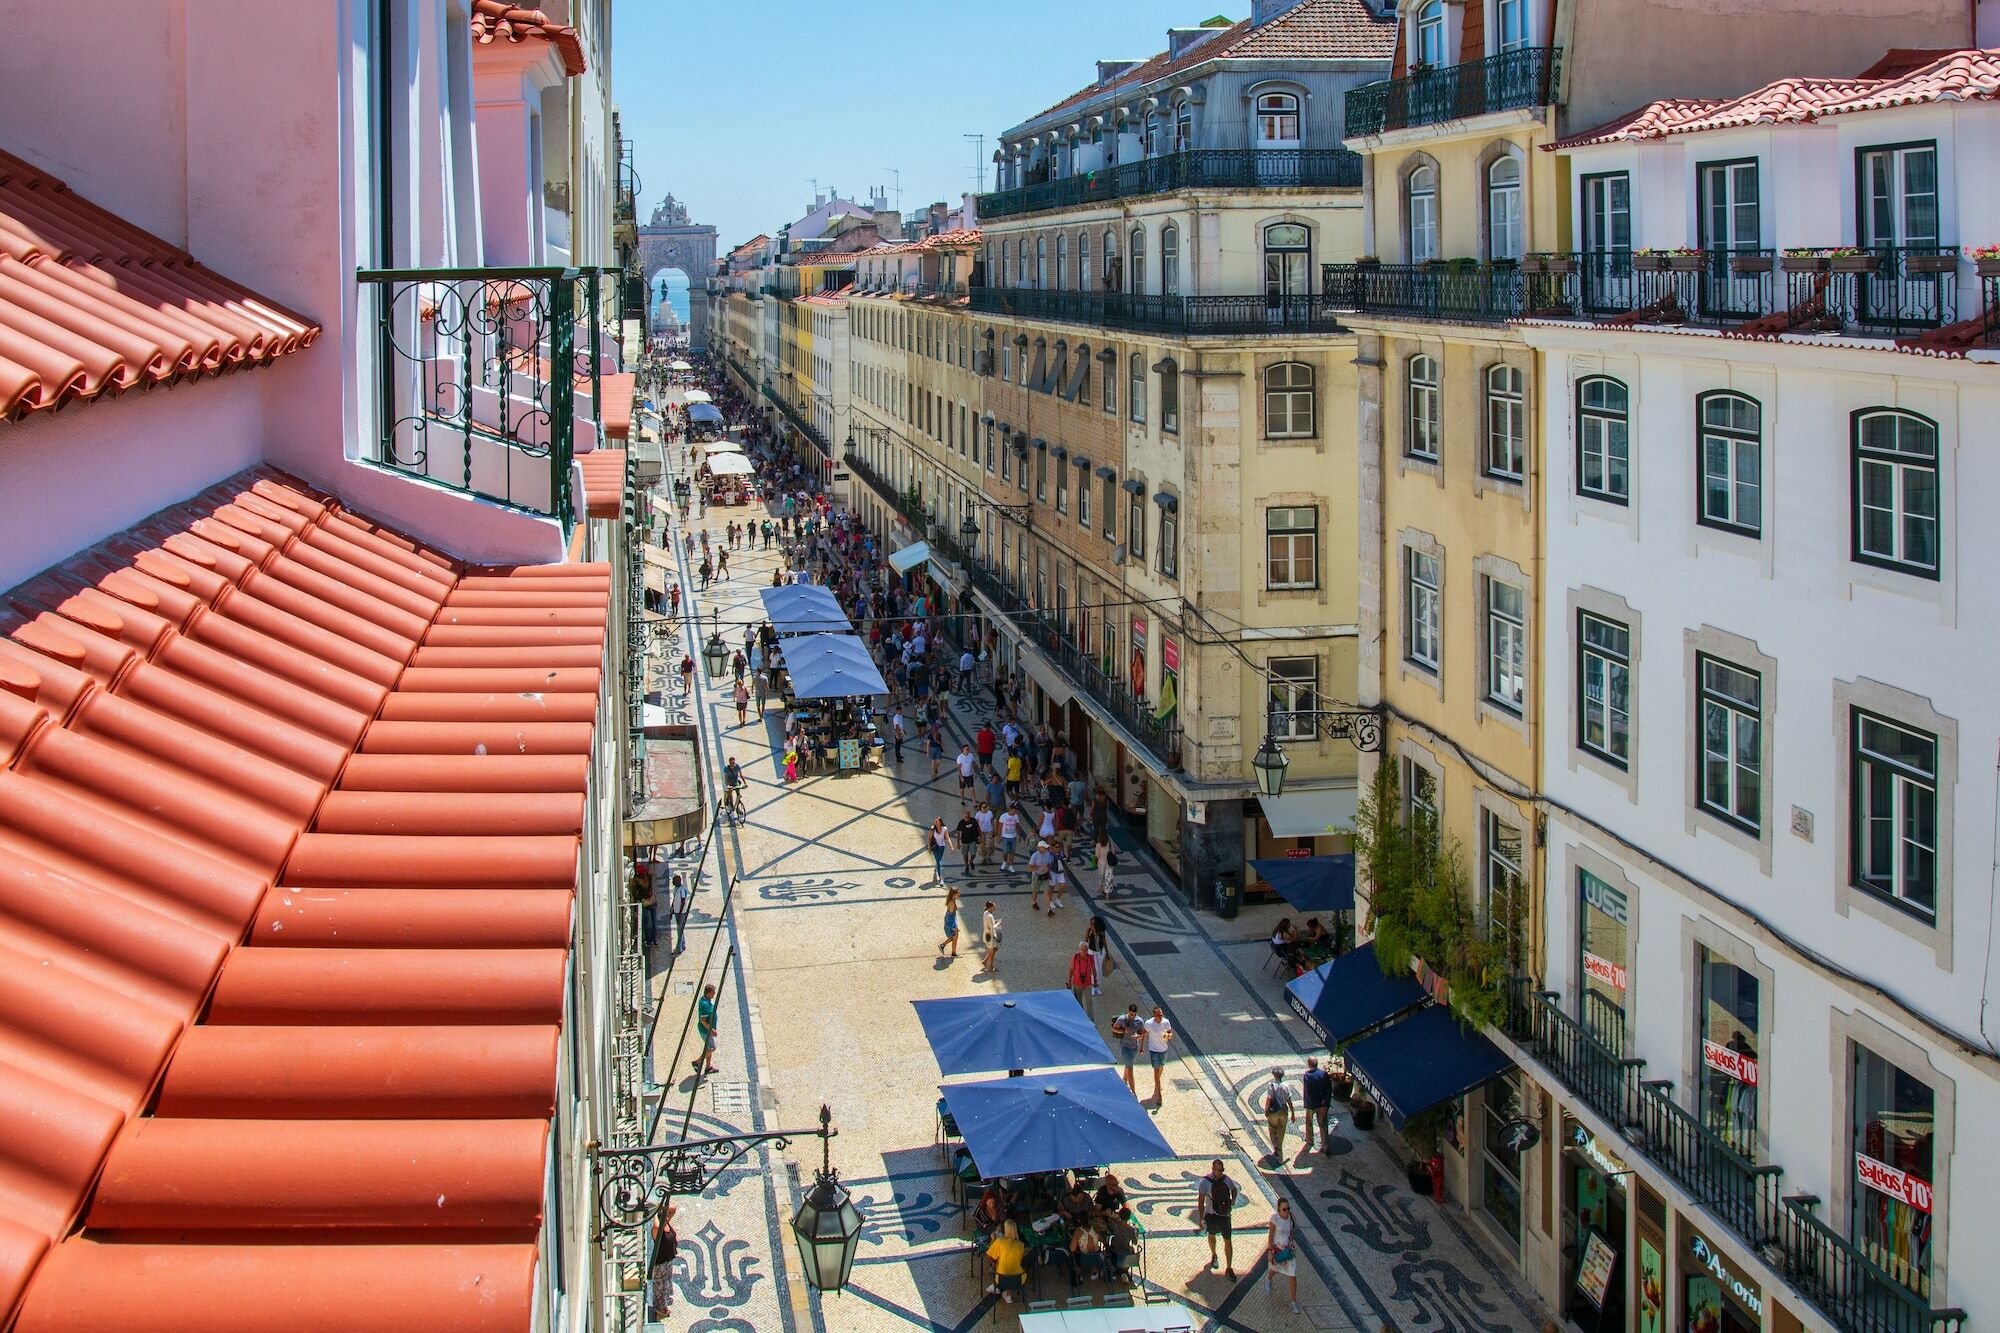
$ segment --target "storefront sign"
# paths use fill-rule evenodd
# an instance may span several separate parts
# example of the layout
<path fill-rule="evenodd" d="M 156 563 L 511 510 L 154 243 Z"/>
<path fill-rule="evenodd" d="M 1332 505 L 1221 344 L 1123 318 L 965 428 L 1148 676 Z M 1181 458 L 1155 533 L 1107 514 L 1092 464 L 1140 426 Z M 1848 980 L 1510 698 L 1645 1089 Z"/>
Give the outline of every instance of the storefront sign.
<path fill-rule="evenodd" d="M 1295 847 L 1286 850 L 1285 855 L 1287 859 L 1309 859 L 1315 855 L 1314 851 L 1310 848 L 1303 848 Z"/>
<path fill-rule="evenodd" d="M 1583 968 L 1587 975 L 1621 991 L 1627 988 L 1628 973 L 1626 967 L 1586 951 L 1583 954 Z"/>
<path fill-rule="evenodd" d="M 1926 1214 L 1932 1211 L 1932 1184 L 1927 1181 L 1857 1151 L 1856 1156 L 1856 1171 L 1859 1181 L 1870 1188 Z"/>
<path fill-rule="evenodd" d="M 1533 1121 L 1519 1117 L 1505 1120 L 1499 1128 L 1499 1140 L 1510 1152 L 1524 1153 L 1538 1146 L 1541 1140 L 1541 1129 Z"/>
<path fill-rule="evenodd" d="M 1734 1050 L 1728 1046 L 1705 1039 L 1703 1043 L 1703 1061 L 1706 1066 L 1748 1086 L 1755 1087 L 1759 1081 L 1757 1061 L 1753 1056 Z"/>
<path fill-rule="evenodd" d="M 1576 1287 L 1597 1310 L 1603 1309 L 1617 1260 L 1617 1251 L 1601 1233 L 1593 1231 L 1587 1236 L 1584 1251 L 1578 1267 Z"/>
<path fill-rule="evenodd" d="M 1136 617 L 1132 620 L 1130 666 L 1130 683 L 1133 695 L 1144 698 L 1146 679 L 1146 651 L 1147 621 L 1142 617 Z"/>
<path fill-rule="evenodd" d="M 1177 642 L 1170 638 L 1162 638 L 1162 657 L 1165 670 L 1177 672 L 1179 667 L 1179 647 Z"/>
<path fill-rule="evenodd" d="M 1568 1123 L 1567 1146 L 1574 1150 L 1622 1191 L 1624 1177 L 1632 1172 L 1621 1159 L 1607 1150 L 1583 1124 L 1572 1119 Z"/>
<path fill-rule="evenodd" d="M 1688 1235 L 1688 1256 L 1695 1266 L 1716 1281 L 1724 1293 L 1760 1322 L 1763 1310 L 1761 1290 L 1757 1285 L 1733 1272 L 1724 1256 L 1699 1232 L 1684 1226 Z"/>

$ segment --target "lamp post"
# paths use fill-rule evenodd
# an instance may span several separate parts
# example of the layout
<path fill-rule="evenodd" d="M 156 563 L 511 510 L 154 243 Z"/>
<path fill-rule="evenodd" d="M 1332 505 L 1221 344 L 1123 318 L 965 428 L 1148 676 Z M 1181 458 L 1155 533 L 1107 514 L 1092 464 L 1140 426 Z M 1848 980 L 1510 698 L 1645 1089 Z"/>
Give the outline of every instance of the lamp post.
<path fill-rule="evenodd" d="M 711 683 L 719 683 L 728 669 L 730 660 L 730 653 L 719 632 L 719 627 L 714 627 L 703 651 L 704 663 Z"/>
<path fill-rule="evenodd" d="M 598 1178 L 598 1210 L 601 1226 L 615 1230 L 635 1230 L 648 1226 L 674 1195 L 699 1194 L 755 1147 L 766 1143 L 782 1150 L 795 1138 L 818 1137 L 823 1147 L 822 1165 L 794 1216 L 792 1227 L 807 1283 L 820 1292 L 839 1292 L 849 1279 L 865 1220 L 830 1163 L 830 1141 L 839 1132 L 832 1127 L 830 1107 L 822 1105 L 817 1129 L 781 1130 L 625 1148 L 591 1147 Z"/>
<path fill-rule="evenodd" d="M 1379 751 L 1382 741 L 1382 718 L 1376 710 L 1352 709 L 1276 710 L 1268 717 L 1265 737 L 1251 763 L 1259 794 L 1276 798 L 1282 795 L 1290 759 L 1275 738 L 1270 723 L 1280 716 L 1293 723 L 1303 719 L 1330 739 L 1350 741 L 1359 752 Z"/>

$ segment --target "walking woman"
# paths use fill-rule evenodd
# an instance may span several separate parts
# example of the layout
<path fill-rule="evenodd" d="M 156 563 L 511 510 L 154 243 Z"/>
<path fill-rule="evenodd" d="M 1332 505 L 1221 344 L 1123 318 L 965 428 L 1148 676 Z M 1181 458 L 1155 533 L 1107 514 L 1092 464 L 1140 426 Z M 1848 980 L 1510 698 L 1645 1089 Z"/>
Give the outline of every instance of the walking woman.
<path fill-rule="evenodd" d="M 1113 896 L 1116 891 L 1116 874 L 1117 854 L 1107 831 L 1100 829 L 1093 849 L 1100 880 L 1100 890 L 1106 898 Z"/>
<path fill-rule="evenodd" d="M 942 817 L 937 816 L 927 834 L 927 847 L 932 857 L 934 865 L 934 877 L 932 883 L 941 885 L 945 883 L 942 868 L 945 855 L 949 848 L 950 835 Z"/>
<path fill-rule="evenodd" d="M 1110 968 L 1106 923 L 1102 916 L 1093 916 L 1085 931 L 1083 946 L 1093 960 L 1093 975 L 1092 994 L 1101 994 L 1101 984 Z"/>
<path fill-rule="evenodd" d="M 958 954 L 960 932 L 959 911 L 959 890 L 955 888 L 948 888 L 944 906 L 944 939 L 937 949 L 940 954 L 944 954 L 949 949 L 949 957 L 955 958 Z"/>
<path fill-rule="evenodd" d="M 1267 1294 L 1274 1293 L 1276 1276 L 1285 1276 L 1288 1282 L 1290 1306 L 1293 1313 L 1299 1313 L 1300 1308 L 1297 1301 L 1297 1268 L 1294 1241 L 1294 1221 L 1289 1200 L 1280 1196 L 1269 1224 L 1265 1252 L 1267 1260 L 1266 1281 Z"/>
<path fill-rule="evenodd" d="M 989 974 L 997 973 L 997 961 L 1002 938 L 1002 920 L 998 912 L 996 903 L 992 900 L 987 900 L 984 905 L 982 925 L 982 936 L 984 945 L 983 970 Z"/>

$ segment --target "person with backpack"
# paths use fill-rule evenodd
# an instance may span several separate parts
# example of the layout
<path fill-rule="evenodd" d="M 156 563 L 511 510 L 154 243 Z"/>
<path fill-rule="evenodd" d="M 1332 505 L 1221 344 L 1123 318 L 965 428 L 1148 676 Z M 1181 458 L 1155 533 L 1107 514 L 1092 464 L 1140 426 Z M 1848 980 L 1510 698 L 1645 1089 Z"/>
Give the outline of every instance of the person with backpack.
<path fill-rule="evenodd" d="M 1223 1161 L 1219 1158 L 1213 1160 L 1208 1174 L 1200 1178 L 1197 1189 L 1197 1216 L 1207 1237 L 1210 1259 L 1206 1267 L 1211 1271 L 1217 1266 L 1216 1245 L 1218 1238 L 1222 1241 L 1225 1276 L 1233 1281 L 1237 1275 L 1233 1266 L 1232 1212 L 1239 1197 L 1239 1187 L 1225 1174 Z"/>
<path fill-rule="evenodd" d="M 1328 1124 L 1331 1104 L 1333 1097 L 1331 1075 L 1319 1067 L 1318 1057 L 1308 1057 L 1302 1083 L 1304 1110 L 1304 1150 L 1311 1151 L 1315 1141 L 1315 1130 L 1324 1155 L 1331 1156 L 1333 1152 Z"/>
<path fill-rule="evenodd" d="M 1283 1164 L 1283 1143 L 1294 1106 L 1293 1096 L 1285 1084 L 1282 1069 L 1272 1068 L 1270 1083 L 1263 1089 L 1259 1102 L 1266 1119 L 1272 1147 L 1269 1160 L 1274 1166 Z"/>

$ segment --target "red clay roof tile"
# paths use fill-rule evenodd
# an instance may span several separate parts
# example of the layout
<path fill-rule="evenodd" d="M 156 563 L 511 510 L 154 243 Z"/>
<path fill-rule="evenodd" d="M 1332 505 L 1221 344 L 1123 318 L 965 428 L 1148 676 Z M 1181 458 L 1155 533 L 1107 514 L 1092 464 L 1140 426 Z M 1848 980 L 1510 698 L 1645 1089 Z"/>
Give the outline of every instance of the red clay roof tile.
<path fill-rule="evenodd" d="M 312 344 L 319 326 L 205 269 L 189 254 L 78 197 L 61 181 L 14 156 L 0 151 L 0 422 L 84 400 L 268 362 Z"/>
<path fill-rule="evenodd" d="M 279 1308 L 296 1328 L 521 1327 L 528 1317 L 589 754 L 603 676 L 609 570 L 601 564 L 470 572 L 281 478 L 237 478 L 0 595 L 0 990 L 12 997 L 0 1015 L 0 1324 L 26 1330 L 266 1328 Z M 470 714 L 471 721 L 391 721 L 391 717 Z"/>
<path fill-rule="evenodd" d="M 571 26 L 555 24 L 542 9 L 512 5 L 503 0 L 472 0 L 471 26 L 476 40 L 482 45 L 491 44 L 497 39 L 517 44 L 530 39 L 546 41 L 555 46 L 562 60 L 566 74 L 572 77 L 586 72 L 588 67 L 577 30 Z"/>

